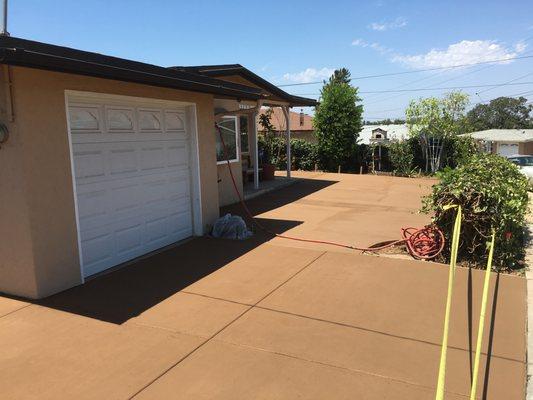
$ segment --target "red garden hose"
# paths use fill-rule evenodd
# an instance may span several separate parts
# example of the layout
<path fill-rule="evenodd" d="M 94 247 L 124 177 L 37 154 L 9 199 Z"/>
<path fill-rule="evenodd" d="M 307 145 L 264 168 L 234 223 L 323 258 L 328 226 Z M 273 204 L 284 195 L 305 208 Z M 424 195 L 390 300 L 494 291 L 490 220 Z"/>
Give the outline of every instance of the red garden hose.
<path fill-rule="evenodd" d="M 411 227 L 401 229 L 403 238 L 395 241 L 389 242 L 383 245 L 365 248 L 336 242 L 300 238 L 276 233 L 265 227 L 256 220 L 246 204 L 238 188 L 232 171 L 227 149 L 220 127 L 215 122 L 215 127 L 220 137 L 224 153 L 225 161 L 227 162 L 228 168 L 234 189 L 245 212 L 254 224 L 263 231 L 273 236 L 285 239 L 312 243 L 323 244 L 366 252 L 373 252 L 396 246 L 404 243 L 408 251 L 411 256 L 416 259 L 427 260 L 437 257 L 443 250 L 445 243 L 444 235 L 441 230 L 434 226 L 430 225 L 420 229 Z"/>

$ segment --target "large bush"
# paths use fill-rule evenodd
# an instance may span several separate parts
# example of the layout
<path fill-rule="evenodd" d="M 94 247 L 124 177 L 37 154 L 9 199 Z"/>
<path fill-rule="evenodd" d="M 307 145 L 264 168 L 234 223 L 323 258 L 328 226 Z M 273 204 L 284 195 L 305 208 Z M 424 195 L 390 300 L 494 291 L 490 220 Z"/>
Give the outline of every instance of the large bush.
<path fill-rule="evenodd" d="M 469 161 L 473 155 L 479 152 L 475 140 L 468 136 L 452 136 L 446 140 L 445 144 L 445 148 L 444 167 L 448 166 L 454 168 L 464 163 Z"/>
<path fill-rule="evenodd" d="M 319 162 L 318 153 L 318 145 L 314 143 L 311 143 L 301 139 L 291 139 L 291 151 L 292 165 L 294 169 L 299 170 L 313 170 Z"/>
<path fill-rule="evenodd" d="M 447 168 L 437 174 L 441 181 L 434 185 L 432 193 L 424 199 L 423 212 L 434 213 L 434 222 L 445 234 L 447 246 L 444 256 L 449 259 L 449 254 L 455 211 L 451 210 L 445 211 L 444 207 L 449 204 L 457 204 L 462 206 L 463 214 L 459 259 L 472 262 L 477 265 L 483 266 L 487 256 L 487 243 L 490 239 L 493 228 L 496 232 L 496 241 L 493 267 L 497 270 L 517 269 L 521 267 L 524 254 L 525 229 L 525 218 L 528 206 L 527 180 L 511 162 L 499 156 L 488 154 L 476 154 L 455 169 Z"/>
<path fill-rule="evenodd" d="M 407 141 L 403 141 L 401 142 L 392 142 L 389 146 L 389 153 L 390 161 L 392 165 L 393 171 L 395 175 L 404 176 L 410 176 L 414 173 L 413 165 L 414 159 L 414 155 L 411 149 L 411 144 Z"/>
<path fill-rule="evenodd" d="M 308 142 L 302 139 L 291 139 L 291 152 L 292 168 L 298 170 L 312 170 L 315 168 L 315 164 L 319 164 L 318 147 L 316 144 Z M 285 138 L 281 136 L 272 137 L 266 142 L 263 136 L 258 136 L 258 144 L 260 149 L 268 149 L 270 156 L 269 160 L 279 169 L 282 170 L 286 169 L 287 164 L 286 149 L 286 142 Z"/>

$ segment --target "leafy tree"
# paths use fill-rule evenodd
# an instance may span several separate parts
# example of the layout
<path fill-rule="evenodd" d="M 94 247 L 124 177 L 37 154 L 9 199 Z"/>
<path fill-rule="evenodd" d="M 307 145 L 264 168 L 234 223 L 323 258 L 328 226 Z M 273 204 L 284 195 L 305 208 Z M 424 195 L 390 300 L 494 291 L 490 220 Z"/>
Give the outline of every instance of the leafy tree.
<path fill-rule="evenodd" d="M 341 83 L 350 84 L 351 80 L 351 74 L 348 69 L 344 68 L 340 68 L 340 69 L 334 71 L 333 75 L 329 78 L 329 83 Z"/>
<path fill-rule="evenodd" d="M 394 119 L 387 118 L 387 119 L 371 121 L 364 121 L 364 125 L 381 125 L 400 124 L 404 124 L 406 123 L 405 119 L 396 118 Z"/>
<path fill-rule="evenodd" d="M 260 113 L 259 116 L 259 124 L 260 124 L 263 131 L 267 133 L 271 133 L 274 132 L 275 128 L 272 123 L 271 120 L 273 114 L 273 110 L 272 108 L 268 108 L 264 113 Z"/>
<path fill-rule="evenodd" d="M 349 83 L 349 71 L 345 69 L 336 71 L 327 83 L 325 83 L 321 91 L 321 100 L 316 109 L 314 120 L 314 126 L 321 155 L 327 162 L 326 169 L 331 169 L 346 164 L 357 148 L 356 142 L 362 127 L 362 118 L 363 106 L 359 104 L 361 100 L 358 96 L 358 88 L 352 87 Z"/>
<path fill-rule="evenodd" d="M 516 98 L 508 97 L 500 97 L 490 101 L 488 104 L 479 104 L 467 113 L 467 118 L 469 125 L 471 131 L 477 131 L 489 129 L 506 129 L 533 128 L 533 119 L 531 115 L 533 108 L 532 104 L 527 105 L 527 99 L 523 97 Z"/>
<path fill-rule="evenodd" d="M 279 148 L 276 145 L 276 141 L 278 137 L 276 133 L 275 128 L 271 121 L 273 114 L 273 108 L 269 108 L 264 112 L 259 115 L 259 125 L 261 126 L 263 135 L 263 140 L 260 141 L 259 146 L 259 158 L 261 163 L 277 164 L 280 157 L 279 150 L 276 154 L 276 148 Z"/>
<path fill-rule="evenodd" d="M 464 114 L 468 101 L 468 95 L 460 92 L 453 92 L 448 94 L 443 98 L 430 97 L 412 101 L 406 110 L 406 119 L 409 129 L 410 135 L 419 139 L 422 147 L 426 164 L 426 172 L 430 171 L 434 174 L 439 168 L 440 170 L 442 150 L 447 139 L 465 131 L 466 118 Z"/>

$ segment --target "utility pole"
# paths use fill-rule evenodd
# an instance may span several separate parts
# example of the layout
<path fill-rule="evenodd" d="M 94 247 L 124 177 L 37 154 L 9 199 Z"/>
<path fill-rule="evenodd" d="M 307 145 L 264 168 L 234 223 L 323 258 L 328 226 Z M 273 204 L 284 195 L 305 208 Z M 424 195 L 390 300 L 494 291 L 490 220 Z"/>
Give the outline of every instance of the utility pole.
<path fill-rule="evenodd" d="M 7 30 L 7 26 L 8 6 L 8 0 L 2 0 L 2 11 L 3 13 L 1 21 L 2 25 L 0 27 L 0 35 L 3 36 L 9 36 L 9 34 Z"/>

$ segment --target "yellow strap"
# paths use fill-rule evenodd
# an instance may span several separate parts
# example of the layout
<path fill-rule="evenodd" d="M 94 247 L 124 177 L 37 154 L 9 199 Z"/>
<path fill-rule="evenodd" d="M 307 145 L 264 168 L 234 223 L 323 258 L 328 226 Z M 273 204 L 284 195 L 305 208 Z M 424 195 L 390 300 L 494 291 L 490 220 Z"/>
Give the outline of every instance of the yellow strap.
<path fill-rule="evenodd" d="M 444 324 L 444 328 L 441 352 L 438 380 L 436 392 L 436 400 L 443 400 L 444 396 L 445 382 L 446 366 L 447 348 L 450 316 L 454 277 L 455 273 L 461 227 L 462 211 L 461 206 L 455 205 L 449 205 L 444 207 L 444 211 L 453 208 L 457 208 L 457 212 L 454 225 L 451 247 L 451 256 L 448 283 L 448 289 Z"/>
<path fill-rule="evenodd" d="M 483 333 L 484 327 L 485 316 L 490 278 L 495 240 L 495 233 L 493 229 L 489 253 L 485 275 L 482 299 L 477 338 L 476 350 L 472 384 L 470 396 L 470 400 L 474 400 L 476 395 L 476 389 L 478 377 Z"/>

